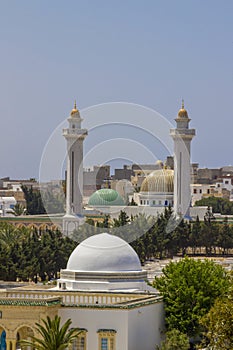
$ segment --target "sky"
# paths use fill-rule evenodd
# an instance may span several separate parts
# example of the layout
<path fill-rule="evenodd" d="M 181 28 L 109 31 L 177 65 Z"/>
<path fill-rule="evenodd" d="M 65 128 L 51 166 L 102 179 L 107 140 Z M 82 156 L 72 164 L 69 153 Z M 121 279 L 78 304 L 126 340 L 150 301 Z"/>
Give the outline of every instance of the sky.
<path fill-rule="evenodd" d="M 101 0 L 97 1 L 61 0 L 40 1 L 22 0 L 0 1 L 0 111 L 1 119 L 0 138 L 1 158 L 0 177 L 9 176 L 13 178 L 38 178 L 41 159 L 47 143 L 58 126 L 65 122 L 76 98 L 80 112 L 89 118 L 85 111 L 91 106 L 113 102 L 121 102 L 140 105 L 158 112 L 172 125 L 179 109 L 183 98 L 191 120 L 190 127 L 196 128 L 196 136 L 192 143 L 192 161 L 199 163 L 200 167 L 217 167 L 233 164 L 232 146 L 233 112 L 233 1 L 197 0 L 129 0 L 123 1 Z M 100 141 L 100 135 L 110 135 L 109 140 L 115 136 L 110 125 L 86 139 L 85 152 L 96 139 L 97 145 Z M 108 148 L 113 151 L 115 157 L 116 146 L 110 142 Z M 117 137 L 122 133 L 126 139 L 128 133 L 117 130 Z M 102 164 L 97 153 L 94 159 L 97 164 Z M 157 158 L 163 158 L 165 154 L 161 150 L 161 155 L 156 151 Z M 66 146 L 61 135 L 61 144 Z M 140 156 L 138 162 L 145 160 Z M 147 119 L 142 112 L 142 119 Z M 139 142 L 144 143 L 142 136 Z"/>

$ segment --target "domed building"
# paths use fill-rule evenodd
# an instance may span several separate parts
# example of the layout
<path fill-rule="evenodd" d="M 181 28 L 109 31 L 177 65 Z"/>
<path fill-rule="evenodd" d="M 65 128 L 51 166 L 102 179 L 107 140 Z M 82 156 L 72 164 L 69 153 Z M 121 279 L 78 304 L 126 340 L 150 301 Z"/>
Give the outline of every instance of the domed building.
<path fill-rule="evenodd" d="M 130 245 L 122 239 L 116 236 L 107 233 L 103 233 L 90 237 L 77 246 L 69 258 L 66 269 L 61 271 L 61 277 L 59 283 L 59 288 L 70 290 L 80 290 L 119 291 L 129 290 L 134 291 L 144 291 L 148 289 L 148 287 L 145 283 L 147 276 L 145 271 L 142 271 L 141 263 L 136 253 Z"/>
<path fill-rule="evenodd" d="M 160 345 L 164 328 L 164 314 L 162 298 L 157 291 L 145 283 L 147 276 L 146 271 L 143 271 L 137 254 L 130 245 L 120 238 L 107 233 L 103 233 L 89 237 L 76 247 L 70 256 L 66 269 L 61 270 L 60 277 L 57 287 L 48 290 L 48 286 L 38 285 L 30 285 L 21 287 L 4 289 L 0 290 L 0 313 L 1 311 L 0 333 L 5 335 L 4 348 L 11 350 L 21 349 L 19 341 L 37 335 L 35 326 L 48 316 L 52 318 L 56 315 L 61 316 L 61 324 L 70 318 L 72 322 L 72 327 L 78 327 L 81 331 L 69 349 L 74 350 L 127 350 L 131 349 L 138 350 L 153 350 L 156 345 Z"/>
<path fill-rule="evenodd" d="M 137 199 L 138 205 L 142 206 L 159 207 L 173 206 L 174 181 L 174 170 L 164 168 L 164 169 L 155 170 L 146 177 L 143 182 L 141 188 L 140 193 L 137 194 Z"/>
<path fill-rule="evenodd" d="M 88 206 L 94 207 L 111 206 L 123 206 L 126 204 L 125 203 L 123 199 L 118 193 L 118 192 L 112 189 L 109 189 L 106 188 L 98 190 L 91 195 L 88 202 Z"/>

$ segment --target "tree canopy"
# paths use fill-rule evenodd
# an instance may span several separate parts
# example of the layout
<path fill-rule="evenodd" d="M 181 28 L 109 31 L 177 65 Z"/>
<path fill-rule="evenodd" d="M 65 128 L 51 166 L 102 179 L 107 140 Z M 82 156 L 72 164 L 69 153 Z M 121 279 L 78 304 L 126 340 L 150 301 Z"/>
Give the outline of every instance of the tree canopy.
<path fill-rule="evenodd" d="M 11 224 L 1 223 L 0 226 L 0 280 L 13 281 L 19 279 L 26 281 L 29 279 L 36 279 L 39 277 L 42 281 L 48 279 L 56 277 L 61 268 L 65 268 L 68 259 L 71 253 L 77 244 L 76 242 L 67 237 L 63 237 L 60 231 L 40 230 L 40 231 L 34 228 L 17 228 Z"/>
<path fill-rule="evenodd" d="M 233 345 L 233 295 L 232 290 L 226 297 L 217 299 L 207 315 L 202 318 L 201 323 L 205 328 L 206 330 L 204 334 L 206 338 L 205 344 L 212 348 L 210 349 L 216 350 L 220 349 L 223 350 L 227 350 L 232 349 Z"/>
<path fill-rule="evenodd" d="M 203 198 L 195 203 L 195 206 L 207 206 L 212 207 L 213 214 L 214 213 L 220 213 L 223 215 L 233 215 L 233 202 L 232 202 L 225 198 L 220 198 L 212 196 L 212 197 Z"/>
<path fill-rule="evenodd" d="M 157 347 L 157 349 L 155 350 L 187 350 L 190 348 L 189 339 L 187 335 L 182 333 L 178 330 L 176 329 L 172 329 L 166 333 L 166 337 L 164 341 L 162 341 L 161 346 Z"/>
<path fill-rule="evenodd" d="M 163 270 L 163 275 L 160 277 L 156 277 L 152 285 L 159 290 L 164 297 L 166 318 L 168 330 L 175 328 L 191 337 L 199 334 L 201 329 L 200 322 L 201 317 L 205 315 L 213 305 L 217 297 L 219 297 L 224 294 L 229 284 L 229 280 L 227 276 L 226 272 L 222 266 L 216 264 L 212 261 L 206 260 L 202 261 L 185 257 L 185 258 L 177 262 L 170 262 Z"/>
<path fill-rule="evenodd" d="M 182 219 L 178 224 L 174 219 L 172 209 L 168 206 L 163 212 L 156 217 L 148 216 L 144 214 L 140 214 L 130 218 L 122 211 L 117 219 L 111 220 L 106 214 L 102 223 L 98 222 L 96 226 L 94 221 L 90 219 L 83 225 L 74 232 L 73 237 L 78 243 L 91 235 L 107 231 L 124 239 L 130 243 L 137 253 L 142 263 L 147 259 L 156 258 L 171 258 L 176 255 L 180 255 L 184 256 L 189 254 L 198 255 L 202 254 L 208 256 L 233 254 L 233 226 L 226 217 L 222 222 L 213 221 L 208 210 L 204 221 L 200 222 L 199 217 L 189 223 Z"/>
<path fill-rule="evenodd" d="M 63 193 L 64 192 L 55 194 L 52 190 L 48 190 L 48 189 L 41 191 L 37 189 L 33 189 L 32 187 L 28 187 L 23 185 L 22 188 L 26 201 L 27 209 L 27 213 L 30 215 L 35 215 L 48 213 L 52 214 L 53 213 L 60 213 L 64 212 L 64 197 Z"/>

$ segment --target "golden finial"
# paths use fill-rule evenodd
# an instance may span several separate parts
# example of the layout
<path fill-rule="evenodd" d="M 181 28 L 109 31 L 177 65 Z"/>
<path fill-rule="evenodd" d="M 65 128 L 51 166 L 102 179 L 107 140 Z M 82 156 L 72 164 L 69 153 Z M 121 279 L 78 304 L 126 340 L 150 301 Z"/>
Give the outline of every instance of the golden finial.
<path fill-rule="evenodd" d="M 78 112 L 78 110 L 76 105 L 76 101 L 75 99 L 74 106 L 74 107 L 71 112 L 71 116 L 76 113 Z"/>
<path fill-rule="evenodd" d="M 178 117 L 184 118 L 188 118 L 188 114 L 186 109 L 184 107 L 184 99 L 182 99 L 182 104 L 181 108 L 178 113 Z"/>
<path fill-rule="evenodd" d="M 182 109 L 184 109 L 184 99 L 182 99 Z"/>

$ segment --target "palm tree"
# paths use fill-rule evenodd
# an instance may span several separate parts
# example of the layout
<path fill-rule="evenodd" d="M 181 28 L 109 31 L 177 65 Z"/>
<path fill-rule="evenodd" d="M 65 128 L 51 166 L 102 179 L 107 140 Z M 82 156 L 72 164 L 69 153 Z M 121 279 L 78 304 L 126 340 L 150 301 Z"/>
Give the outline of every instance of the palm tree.
<path fill-rule="evenodd" d="M 16 203 L 14 207 L 11 211 L 8 212 L 12 214 L 15 216 L 20 216 L 26 213 L 26 209 L 22 204 Z"/>
<path fill-rule="evenodd" d="M 31 340 L 21 340 L 20 342 L 22 349 L 26 349 L 30 345 L 32 349 L 39 350 L 65 350 L 74 340 L 81 331 L 77 328 L 73 328 L 69 329 L 72 322 L 69 318 L 61 327 L 60 324 L 61 319 L 57 314 L 53 320 L 48 315 L 46 320 L 42 320 L 43 324 L 36 323 L 36 329 L 41 336 L 38 338 L 34 336 L 31 337 Z"/>

